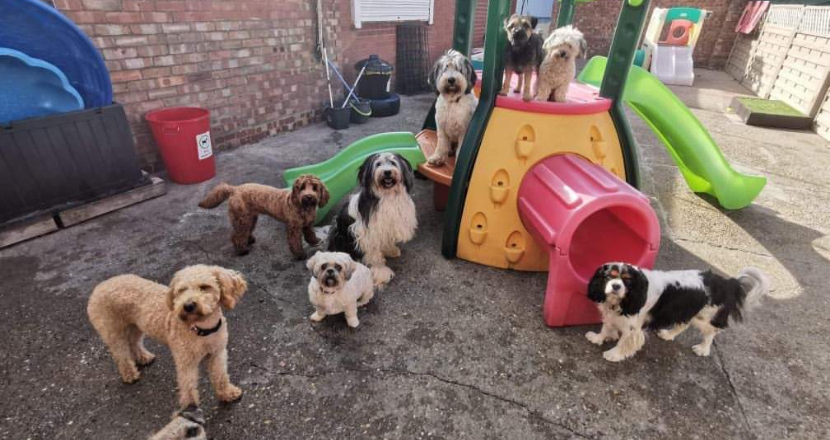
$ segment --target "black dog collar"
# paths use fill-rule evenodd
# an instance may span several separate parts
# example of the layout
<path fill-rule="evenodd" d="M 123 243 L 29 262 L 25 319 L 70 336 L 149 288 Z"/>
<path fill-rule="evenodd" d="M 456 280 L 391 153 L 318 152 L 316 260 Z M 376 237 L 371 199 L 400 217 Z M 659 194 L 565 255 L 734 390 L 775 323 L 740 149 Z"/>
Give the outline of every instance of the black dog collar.
<path fill-rule="evenodd" d="M 216 332 L 221 328 L 223 319 L 221 318 L 214 327 L 209 329 L 204 329 L 197 327 L 194 323 L 190 329 L 195 332 L 198 336 L 202 337 L 210 335 Z"/>

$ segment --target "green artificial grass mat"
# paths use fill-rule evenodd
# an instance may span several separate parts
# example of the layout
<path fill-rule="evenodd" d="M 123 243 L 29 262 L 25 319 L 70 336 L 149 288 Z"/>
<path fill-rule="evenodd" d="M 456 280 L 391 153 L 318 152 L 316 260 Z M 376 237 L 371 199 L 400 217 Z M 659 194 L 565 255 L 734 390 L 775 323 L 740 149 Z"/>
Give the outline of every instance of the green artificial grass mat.
<path fill-rule="evenodd" d="M 801 117 L 805 117 L 805 115 L 787 104 L 779 100 L 770 100 L 759 98 L 738 97 L 738 100 L 748 109 L 753 112 L 775 115 Z"/>

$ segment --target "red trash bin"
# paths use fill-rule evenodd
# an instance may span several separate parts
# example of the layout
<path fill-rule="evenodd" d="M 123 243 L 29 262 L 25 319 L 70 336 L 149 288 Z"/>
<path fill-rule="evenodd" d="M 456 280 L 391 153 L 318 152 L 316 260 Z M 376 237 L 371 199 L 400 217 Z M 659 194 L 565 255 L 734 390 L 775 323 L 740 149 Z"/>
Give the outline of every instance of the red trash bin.
<path fill-rule="evenodd" d="M 144 116 L 148 122 L 170 178 L 174 182 L 182 184 L 190 184 L 202 182 L 211 179 L 215 174 L 215 164 L 210 135 L 210 114 L 208 110 L 194 107 L 175 107 L 150 111 Z"/>

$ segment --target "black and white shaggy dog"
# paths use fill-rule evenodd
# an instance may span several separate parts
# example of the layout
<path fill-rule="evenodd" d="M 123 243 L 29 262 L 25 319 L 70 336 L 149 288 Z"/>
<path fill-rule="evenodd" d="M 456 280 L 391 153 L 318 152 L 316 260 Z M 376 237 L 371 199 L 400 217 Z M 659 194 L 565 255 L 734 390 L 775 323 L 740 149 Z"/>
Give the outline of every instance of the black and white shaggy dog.
<path fill-rule="evenodd" d="M 410 164 L 404 157 L 395 153 L 384 152 L 374 154 L 367 158 L 361 166 L 358 173 L 358 191 L 352 195 L 336 216 L 328 237 L 328 250 L 334 252 L 344 252 L 350 254 L 354 260 L 360 261 L 371 269 L 374 282 L 376 286 L 384 285 L 392 279 L 394 272 L 386 266 L 386 257 L 397 258 L 401 253 L 398 244 L 410 241 L 414 236 L 417 225 L 415 206 L 410 194 L 413 183 L 413 172 Z"/>
<path fill-rule="evenodd" d="M 629 264 L 612 262 L 598 268 L 589 284 L 588 297 L 598 304 L 603 323 L 600 333 L 588 332 L 585 337 L 592 343 L 600 345 L 607 341 L 619 340 L 615 347 L 603 353 L 603 357 L 610 362 L 619 362 L 634 355 L 645 343 L 644 329 L 655 330 L 661 339 L 673 340 L 691 325 L 698 329 L 703 337 L 703 341 L 692 348 L 698 356 L 708 356 L 714 337 L 721 331 L 727 328 L 730 318 L 736 322 L 742 321 L 742 311 L 757 304 L 768 291 L 769 283 L 766 276 L 757 268 L 746 267 L 735 278 L 726 278 L 708 271 L 689 270 L 677 271 L 655 271 L 643 269 Z"/>

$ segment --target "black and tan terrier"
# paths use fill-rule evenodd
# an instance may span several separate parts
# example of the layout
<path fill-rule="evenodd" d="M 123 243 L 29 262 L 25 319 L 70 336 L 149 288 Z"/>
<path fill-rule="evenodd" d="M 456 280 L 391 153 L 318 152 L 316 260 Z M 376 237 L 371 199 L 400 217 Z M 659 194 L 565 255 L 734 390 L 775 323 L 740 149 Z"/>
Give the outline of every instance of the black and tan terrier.
<path fill-rule="evenodd" d="M 500 93 L 504 95 L 509 94 L 513 73 L 518 74 L 518 83 L 515 92 L 521 92 L 523 101 L 530 101 L 535 93 L 531 93 L 532 83 L 531 85 L 533 72 L 537 72 L 544 57 L 543 47 L 543 38 L 534 31 L 537 21 L 537 17 L 514 15 L 505 21 L 504 26 L 508 39 L 508 45 L 504 54 L 504 62 L 505 66 L 503 87 Z"/>

